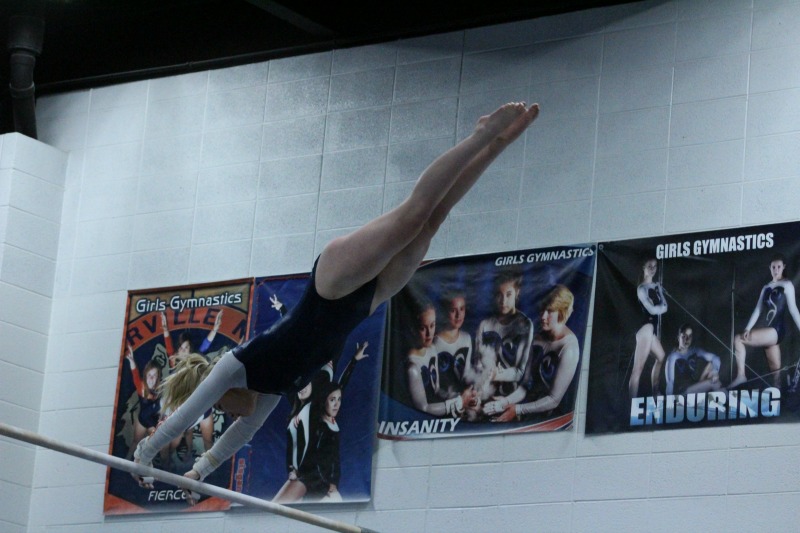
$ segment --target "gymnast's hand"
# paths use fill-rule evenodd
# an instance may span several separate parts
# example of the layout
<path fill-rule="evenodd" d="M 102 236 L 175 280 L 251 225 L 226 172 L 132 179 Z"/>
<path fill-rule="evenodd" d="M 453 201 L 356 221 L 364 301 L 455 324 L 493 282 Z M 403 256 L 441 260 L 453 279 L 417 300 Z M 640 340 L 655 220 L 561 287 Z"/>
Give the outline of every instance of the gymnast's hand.
<path fill-rule="evenodd" d="M 143 477 L 135 473 L 131 473 L 131 475 L 141 488 L 148 489 L 153 489 L 154 487 L 153 482 L 153 478 L 149 477 Z M 141 464 L 139 458 L 134 458 L 134 463 Z"/>
<path fill-rule="evenodd" d="M 504 411 L 509 404 L 508 400 L 504 397 L 495 397 L 492 401 L 486 402 L 483 407 L 484 414 L 491 417 L 498 415 Z"/>
<path fill-rule="evenodd" d="M 222 309 L 221 308 L 215 319 L 215 321 L 212 332 L 216 333 L 220 328 L 221 324 L 224 310 Z"/>
<path fill-rule="evenodd" d="M 184 496 L 186 501 L 191 505 L 196 505 L 199 501 L 201 494 L 185 489 L 184 490 Z M 184 477 L 198 481 L 200 480 L 200 474 L 194 470 L 190 470 L 184 474 Z"/>
<path fill-rule="evenodd" d="M 479 396 L 477 392 L 474 388 L 475 387 L 471 385 L 463 391 L 461 395 L 463 408 L 466 410 L 469 409 L 475 409 L 479 406 L 480 402 Z"/>
<path fill-rule="evenodd" d="M 501 414 L 494 419 L 494 421 L 499 422 L 510 422 L 514 421 L 517 417 L 516 410 L 516 404 L 509 404 Z"/>
<path fill-rule="evenodd" d="M 354 356 L 355 361 L 359 361 L 370 356 L 364 352 L 369 345 L 368 341 L 364 341 L 363 344 L 356 344 L 357 351 Z"/>
<path fill-rule="evenodd" d="M 283 303 L 278 299 L 277 295 L 273 294 L 273 295 L 269 297 L 271 304 L 271 305 L 275 310 L 280 311 L 283 306 Z"/>
<path fill-rule="evenodd" d="M 145 437 L 139 441 L 133 455 L 133 462 L 137 464 L 142 464 L 149 467 L 153 467 L 151 463 L 147 464 L 141 463 L 140 457 L 146 443 L 149 439 L 149 437 Z M 140 487 L 147 489 L 153 489 L 153 477 L 143 477 L 135 473 L 131 473 L 131 475 L 136 481 Z"/>
<path fill-rule="evenodd" d="M 127 348 L 125 357 L 129 362 L 131 369 L 136 369 L 136 365 L 131 345 L 127 343 Z"/>

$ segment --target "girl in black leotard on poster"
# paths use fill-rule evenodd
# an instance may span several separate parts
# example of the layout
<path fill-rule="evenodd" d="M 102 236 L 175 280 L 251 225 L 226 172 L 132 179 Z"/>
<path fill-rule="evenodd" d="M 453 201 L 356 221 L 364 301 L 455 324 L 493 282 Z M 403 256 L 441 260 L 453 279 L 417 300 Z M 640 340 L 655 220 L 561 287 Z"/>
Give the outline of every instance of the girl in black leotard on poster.
<path fill-rule="evenodd" d="M 757 304 L 742 334 L 735 335 L 734 344 L 737 372 L 736 376 L 727 388 L 734 388 L 747 381 L 745 370 L 746 347 L 764 347 L 769 368 L 773 376 L 773 385 L 780 386 L 781 355 L 780 344 L 785 334 L 785 314 L 787 310 L 800 331 L 800 313 L 797 308 L 793 283 L 786 278 L 786 261 L 783 255 L 777 254 L 771 260 L 769 269 L 773 280 L 762 288 Z M 754 328 L 759 318 L 763 318 L 762 326 Z"/>
<path fill-rule="evenodd" d="M 636 344 L 632 372 L 629 383 L 629 393 L 632 398 L 639 395 L 639 382 L 648 357 L 652 353 L 656 358 L 651 374 L 651 380 L 653 395 L 657 394 L 661 369 L 665 356 L 665 352 L 660 341 L 658 328 L 661 315 L 666 312 L 668 307 L 661 284 L 654 280 L 658 267 L 656 258 L 648 258 L 642 265 L 642 271 L 640 277 L 640 282 L 637 288 L 637 296 L 642 312 L 643 318 L 642 323 L 636 334 Z"/>
<path fill-rule="evenodd" d="M 298 479 L 298 474 L 309 451 L 309 447 L 313 440 L 314 418 L 311 409 L 315 399 L 323 395 L 327 395 L 326 390 L 330 389 L 330 384 L 334 381 L 335 361 L 332 361 L 319 370 L 311 382 L 294 396 L 287 429 L 287 439 L 286 462 L 288 474 L 287 480 L 272 500 L 279 503 L 290 503 L 298 501 L 303 498 L 308 489 L 302 481 Z M 343 393 L 358 362 L 370 356 L 365 351 L 369 344 L 365 342 L 356 345 L 356 352 L 339 378 L 337 387 Z"/>
<path fill-rule="evenodd" d="M 191 373 L 176 370 L 165 383 L 165 408 L 176 409 L 153 435 L 141 441 L 134 459 L 148 465 L 160 448 L 179 434 L 213 404 L 238 418 L 185 475 L 194 479 L 203 479 L 253 437 L 282 395 L 291 395 L 302 389 L 335 353 L 340 353 L 347 336 L 359 323 L 406 284 L 424 257 L 432 238 L 457 202 L 464 196 L 495 158 L 522 134 L 538 115 L 538 104 L 526 107 L 524 103 L 511 103 L 480 119 L 472 134 L 436 159 L 421 175 L 408 198 L 398 206 L 350 234 L 335 239 L 327 244 L 318 258 L 305 292 L 295 308 L 271 329 L 254 337 L 241 346 L 227 353 L 215 364 Z M 153 487 L 140 480 L 140 486 Z"/>
<path fill-rule="evenodd" d="M 304 490 L 298 499 L 320 500 L 324 498 L 333 501 L 342 501 L 338 489 L 341 472 L 339 428 L 336 418 L 341 408 L 342 390 L 338 383 L 333 382 L 323 385 L 310 406 L 310 440 L 306 457 L 299 467 L 297 474 L 297 482 Z"/>

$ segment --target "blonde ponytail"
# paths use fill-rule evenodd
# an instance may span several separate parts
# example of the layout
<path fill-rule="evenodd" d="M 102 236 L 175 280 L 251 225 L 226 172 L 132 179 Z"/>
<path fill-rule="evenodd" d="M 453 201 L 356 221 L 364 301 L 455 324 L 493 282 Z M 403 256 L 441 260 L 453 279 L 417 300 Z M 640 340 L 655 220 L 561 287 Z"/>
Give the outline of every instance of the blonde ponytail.
<path fill-rule="evenodd" d="M 217 359 L 210 363 L 200 354 L 194 353 L 187 356 L 177 364 L 174 370 L 163 382 L 160 387 L 162 398 L 162 413 L 174 412 L 178 407 L 184 403 L 199 385 L 208 375 Z"/>

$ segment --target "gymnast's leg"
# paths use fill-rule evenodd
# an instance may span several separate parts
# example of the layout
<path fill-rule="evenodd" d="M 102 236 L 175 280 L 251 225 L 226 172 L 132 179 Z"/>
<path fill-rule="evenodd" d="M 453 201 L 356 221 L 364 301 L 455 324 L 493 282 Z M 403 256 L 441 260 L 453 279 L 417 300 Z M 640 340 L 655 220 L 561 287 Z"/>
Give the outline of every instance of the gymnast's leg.
<path fill-rule="evenodd" d="M 538 105 L 526 109 L 524 104 L 506 104 L 490 115 L 481 118 L 472 134 L 439 157 L 422 173 L 410 195 L 402 204 L 350 234 L 336 239 L 327 245 L 320 256 L 316 274 L 316 289 L 321 296 L 331 299 L 339 298 L 353 291 L 373 278 L 379 278 L 373 308 L 399 290 L 411 276 L 423 257 L 432 237 L 451 209 L 474 184 L 491 162 L 510 144 L 519 137 L 538 115 Z"/>
<path fill-rule="evenodd" d="M 768 348 L 778 345 L 778 337 L 777 332 L 774 328 L 769 327 L 765 328 L 757 328 L 743 334 L 736 334 L 734 341 L 737 372 L 735 379 L 726 387 L 730 389 L 737 387 L 747 381 L 745 370 L 746 366 L 746 347 L 757 347 Z M 780 368 L 780 353 L 779 348 L 776 355 L 774 351 L 766 353 L 770 370 L 773 370 L 772 365 L 778 364 L 776 368 Z"/>
<path fill-rule="evenodd" d="M 652 344 L 655 337 L 653 324 L 648 323 L 641 326 L 636 335 L 636 343 L 631 376 L 629 380 L 629 393 L 631 398 L 637 397 L 639 389 L 639 382 L 647 360 L 651 351 Z"/>
<path fill-rule="evenodd" d="M 651 381 L 652 395 L 656 396 L 660 394 L 660 382 L 661 370 L 665 357 L 665 352 L 658 337 L 654 335 L 651 344 L 650 351 L 656 358 L 656 359 L 651 370 Z"/>
<path fill-rule="evenodd" d="M 779 343 L 765 348 L 765 353 L 769 369 L 773 377 L 773 386 L 779 388 L 781 385 L 781 377 L 782 373 L 781 366 L 781 352 Z"/>

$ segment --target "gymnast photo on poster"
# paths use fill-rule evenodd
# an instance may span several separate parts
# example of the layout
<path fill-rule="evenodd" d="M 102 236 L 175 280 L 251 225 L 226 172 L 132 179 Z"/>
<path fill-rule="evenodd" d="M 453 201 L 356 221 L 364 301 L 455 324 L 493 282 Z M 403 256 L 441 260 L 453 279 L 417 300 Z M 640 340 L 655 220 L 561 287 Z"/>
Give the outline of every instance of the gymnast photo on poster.
<path fill-rule="evenodd" d="M 636 343 L 629 385 L 629 391 L 630 397 L 637 397 L 640 392 L 640 379 L 646 363 L 651 353 L 656 359 L 651 370 L 651 379 L 652 395 L 658 394 L 660 373 L 665 357 L 665 352 L 662 346 L 659 335 L 662 315 L 667 312 L 668 306 L 661 283 L 654 279 L 658 271 L 658 264 L 656 259 L 651 257 L 642 262 L 637 293 L 637 297 L 641 310 L 642 322 L 636 333 Z"/>
<path fill-rule="evenodd" d="M 581 343 L 585 340 L 594 269 L 594 249 L 583 246 L 575 246 L 450 258 L 431 262 L 421 267 L 404 291 L 392 301 L 389 331 L 404 332 L 406 339 L 401 341 L 398 335 L 391 336 L 381 395 L 379 438 L 404 440 L 535 431 L 555 431 L 568 428 L 573 423 L 581 356 Z M 430 405 L 437 398 L 440 405 L 450 392 L 469 394 L 470 403 L 451 412 L 446 399 L 439 414 L 428 413 L 412 400 L 407 372 L 409 353 L 420 356 L 413 377 Z M 426 350 L 424 346 L 430 338 L 454 341 L 456 329 L 464 344 L 457 348 Z M 443 368 L 455 368 L 454 379 L 460 378 L 458 385 L 442 386 Z M 460 356 L 454 357 L 455 364 L 441 364 L 442 351 L 466 354 L 462 367 Z M 468 331 L 475 332 L 467 349 Z M 518 361 L 526 362 L 518 373 Z M 407 348 L 414 341 L 417 350 Z"/>
<path fill-rule="evenodd" d="M 523 378 L 517 389 L 507 396 L 498 398 L 484 405 L 484 412 L 498 422 L 509 422 L 534 415 L 550 415 L 561 407 L 563 399 L 572 386 L 580 360 L 580 347 L 577 337 L 566 324 L 574 310 L 574 295 L 565 285 L 557 285 L 544 298 L 540 303 L 539 328 L 533 342 L 532 352 L 528 360 Z"/>
<path fill-rule="evenodd" d="M 460 385 L 456 387 L 452 379 L 447 379 L 451 386 L 446 388 L 441 385 L 442 373 L 452 371 L 453 362 L 448 361 L 445 366 L 435 345 L 437 314 L 433 303 L 427 299 L 414 301 L 413 323 L 409 336 L 411 345 L 406 356 L 406 370 L 408 389 L 414 407 L 422 412 L 439 417 L 447 416 L 455 418 L 463 415 L 466 409 L 476 406 L 473 390 Z"/>
<path fill-rule="evenodd" d="M 790 315 L 796 327 L 800 330 L 800 313 L 797 308 L 794 285 L 787 277 L 786 258 L 781 254 L 776 254 L 771 259 L 769 268 L 772 280 L 762 288 L 755 308 L 743 332 L 735 336 L 734 342 L 736 366 L 736 375 L 727 388 L 735 388 L 747 382 L 745 361 L 748 347 L 763 348 L 774 387 L 779 387 L 781 383 L 781 350 L 780 345 L 786 333 L 786 313 Z"/>
<path fill-rule="evenodd" d="M 679 327 L 677 337 L 677 347 L 667 356 L 665 365 L 666 395 L 687 394 L 723 390 L 720 380 L 721 360 L 719 356 L 694 345 L 694 330 L 690 324 L 684 323 Z"/>
<path fill-rule="evenodd" d="M 483 339 L 485 334 L 494 332 L 501 338 L 503 349 L 494 369 L 491 379 L 496 385 L 498 394 L 507 395 L 516 390 L 522 379 L 530 353 L 534 332 L 533 322 L 519 308 L 523 279 L 523 273 L 516 269 L 507 269 L 499 272 L 495 278 L 493 295 L 494 313 L 480 322 L 475 339 Z"/>

